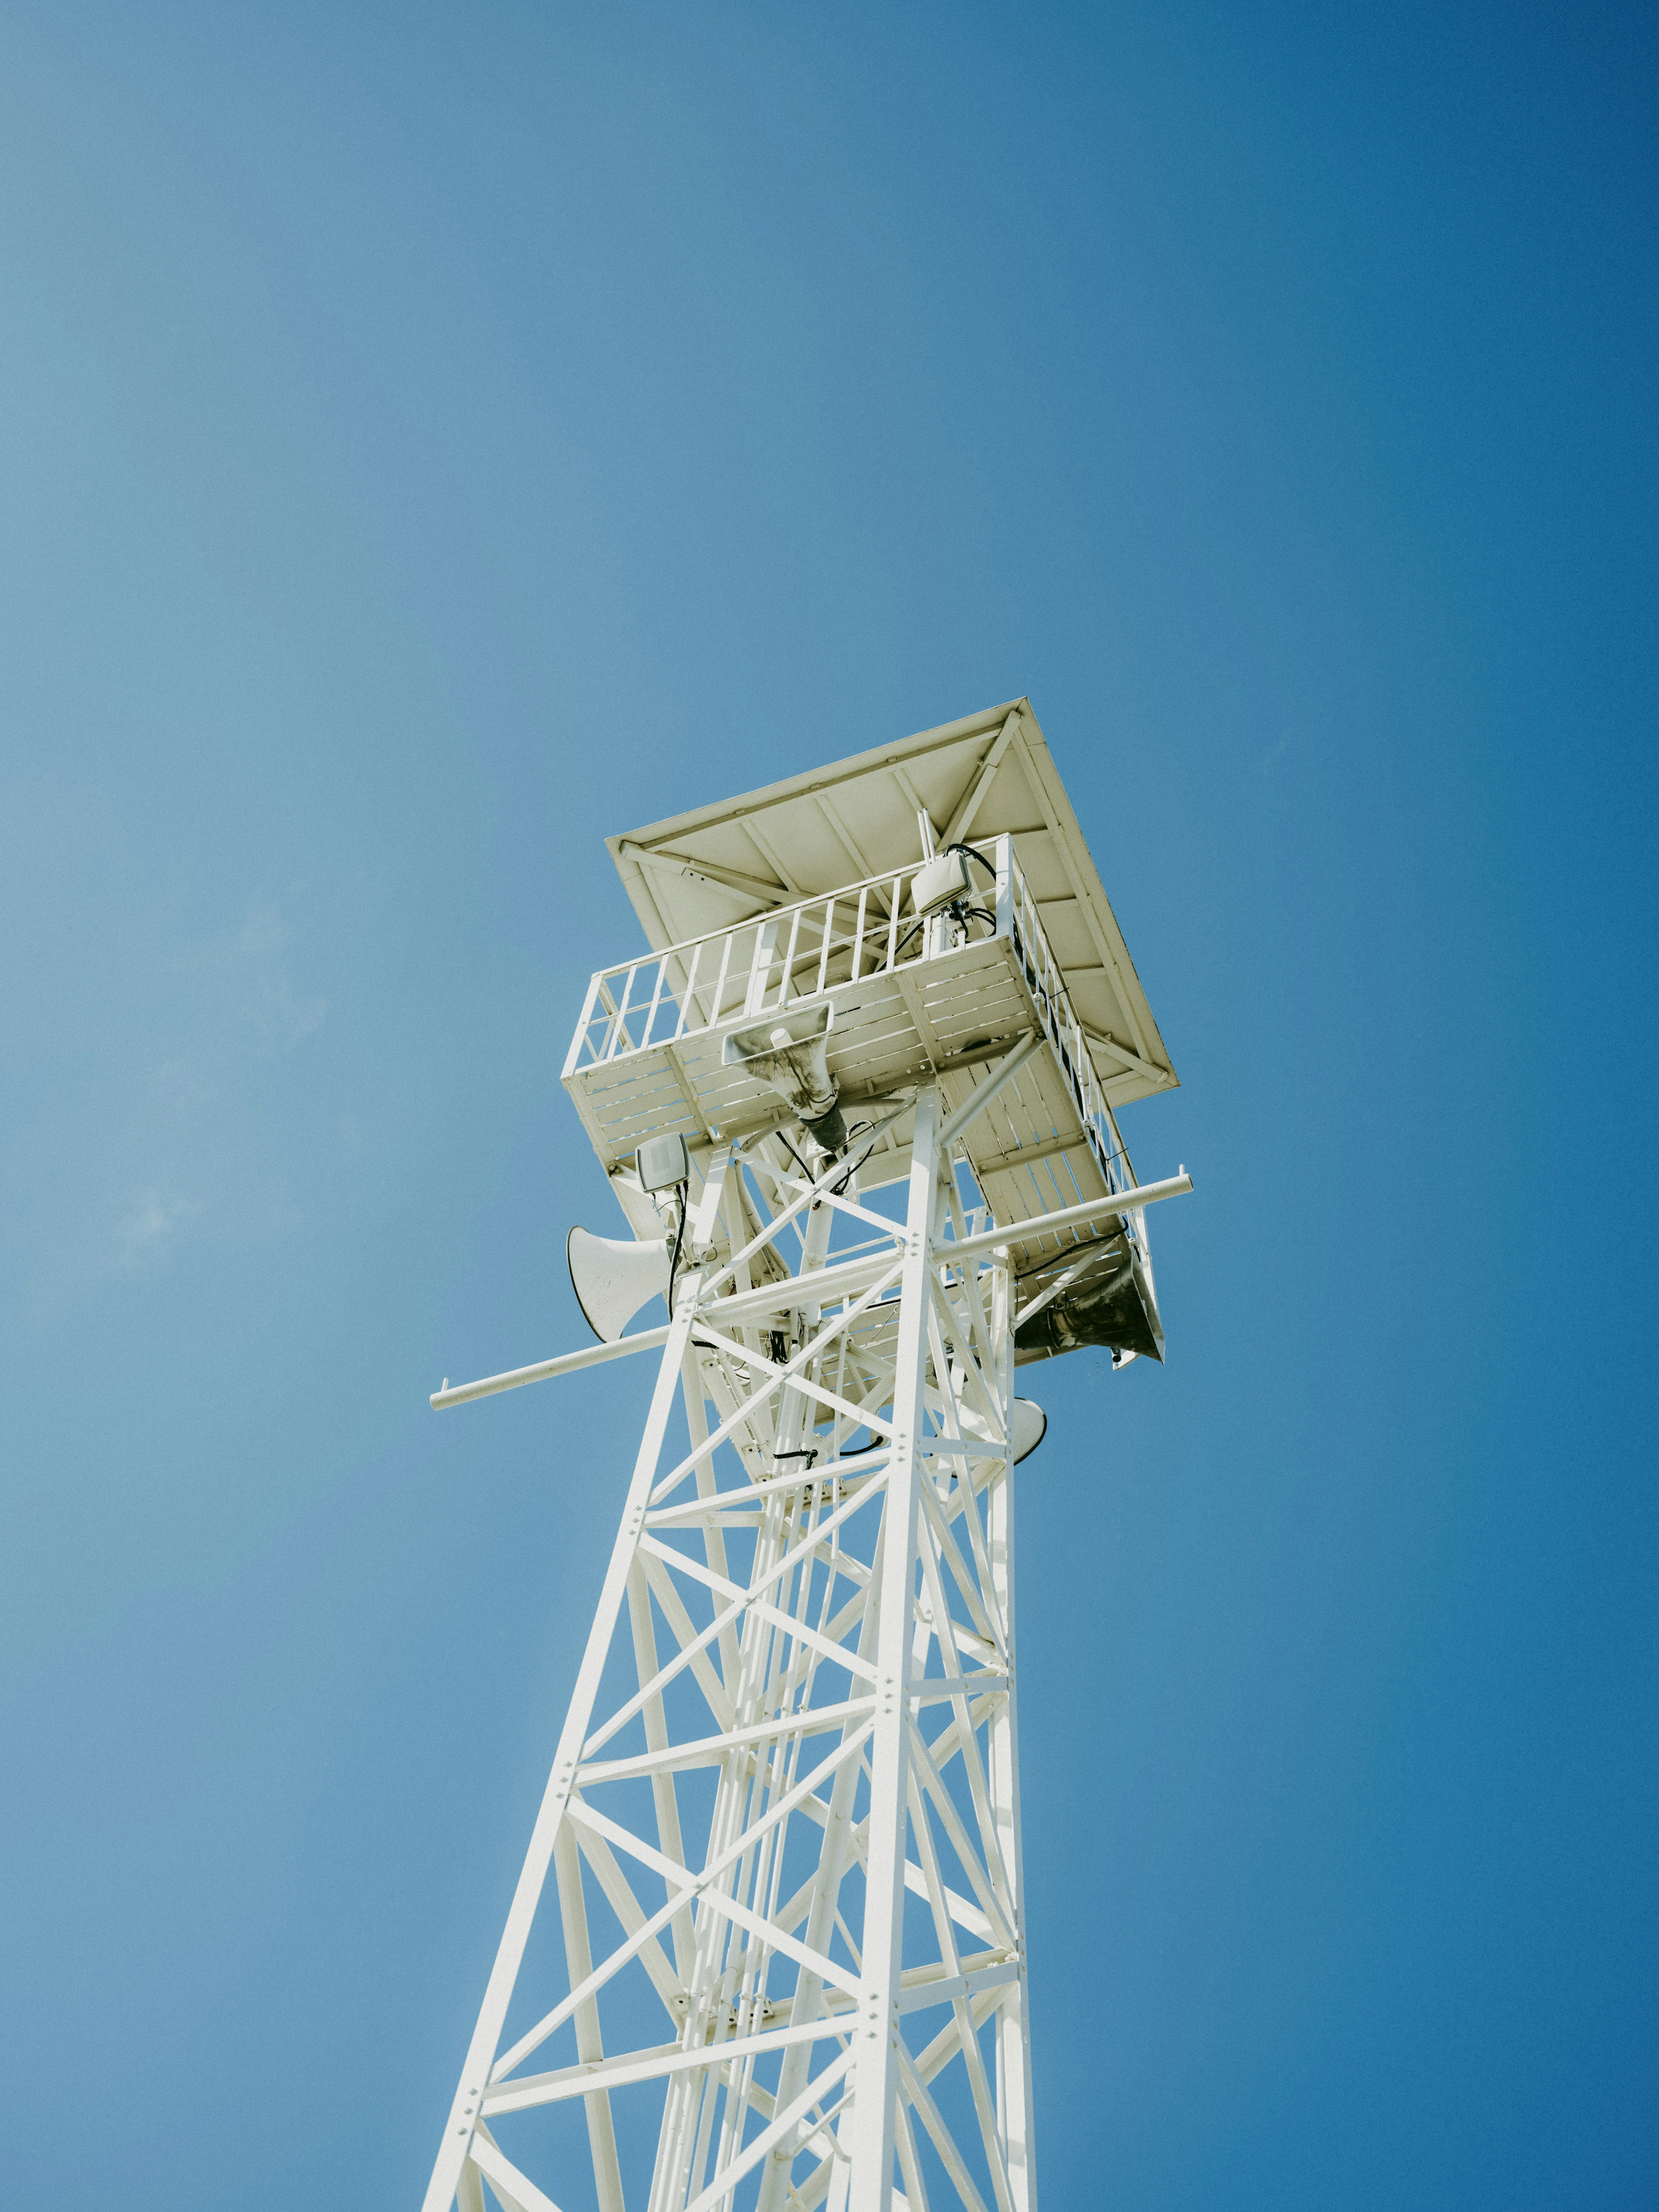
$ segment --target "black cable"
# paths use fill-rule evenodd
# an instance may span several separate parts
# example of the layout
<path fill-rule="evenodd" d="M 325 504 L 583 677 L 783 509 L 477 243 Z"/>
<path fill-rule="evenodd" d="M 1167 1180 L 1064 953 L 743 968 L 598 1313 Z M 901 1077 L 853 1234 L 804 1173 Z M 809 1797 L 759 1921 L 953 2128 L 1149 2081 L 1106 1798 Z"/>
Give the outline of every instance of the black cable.
<path fill-rule="evenodd" d="M 775 1133 L 810 1185 L 817 1180 L 794 1148 L 782 1130 L 779 1129 Z"/>
<path fill-rule="evenodd" d="M 1091 1237 L 1087 1244 L 1081 1243 L 1065 1249 L 1062 1254 L 1051 1255 L 1015 1273 L 1013 1279 L 1016 1283 L 1023 1283 L 1054 1267 L 1062 1257 L 1075 1265 L 1090 1249 L 1091 1246 L 1098 1246 L 1101 1257 L 1109 1259 L 1112 1255 L 1112 1246 L 1119 1241 L 1120 1233 Z"/>
<path fill-rule="evenodd" d="M 810 1184 L 817 1180 L 781 1130 L 775 1132 Z M 868 1156 L 867 1152 L 852 1164 L 841 1182 L 833 1187 L 833 1194 L 838 1196 L 843 1194 L 848 1182 Z M 854 1123 L 849 1135 L 860 1129 L 869 1129 L 872 1125 L 868 1122 Z M 850 1142 L 847 1149 L 851 1150 Z"/>
<path fill-rule="evenodd" d="M 809 1184 L 816 1182 L 817 1179 L 790 1142 L 781 1127 L 769 1133 L 779 1139 Z M 866 1152 L 849 1165 L 845 1175 L 840 1182 L 832 1187 L 832 1195 L 842 1196 L 853 1176 L 869 1156 L 869 1148 Z M 849 1136 L 860 1129 L 869 1130 L 873 1125 L 866 1121 L 854 1124 Z M 849 1152 L 852 1149 L 850 1141 L 846 1149 Z"/>
<path fill-rule="evenodd" d="M 955 920 L 981 919 L 994 934 L 996 927 L 995 915 L 982 908 L 963 906 L 959 902 L 942 909 Z M 896 945 L 893 958 L 895 965 L 912 939 L 935 915 L 932 913 L 918 917 Z"/>
<path fill-rule="evenodd" d="M 667 1303 L 671 1319 L 674 1310 L 674 1291 L 677 1273 L 681 1255 L 688 1208 L 688 1183 L 683 1182 L 675 1187 L 678 1204 L 678 1219 L 670 1265 Z"/>
<path fill-rule="evenodd" d="M 848 1167 L 847 1173 L 832 1188 L 832 1194 L 836 1197 L 842 1196 L 854 1176 L 869 1156 L 867 1148 L 866 1153 Z M 873 1125 L 867 1121 L 854 1123 L 849 1132 L 848 1152 L 852 1149 L 850 1140 L 860 1130 L 870 1130 Z"/>
<path fill-rule="evenodd" d="M 994 878 L 996 872 L 994 864 L 975 848 L 960 840 L 945 848 L 946 852 L 959 851 L 975 860 Z"/>

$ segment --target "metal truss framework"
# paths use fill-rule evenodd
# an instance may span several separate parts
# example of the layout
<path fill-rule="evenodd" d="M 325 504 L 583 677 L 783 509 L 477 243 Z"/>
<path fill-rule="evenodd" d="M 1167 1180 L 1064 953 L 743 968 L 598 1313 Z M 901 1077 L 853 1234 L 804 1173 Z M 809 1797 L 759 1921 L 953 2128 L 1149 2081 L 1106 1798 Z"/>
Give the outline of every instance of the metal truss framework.
<path fill-rule="evenodd" d="M 1014 1692 L 1012 1411 L 1014 1285 L 1006 1252 L 964 1209 L 935 1086 L 918 1091 L 903 1222 L 873 1210 L 842 1161 L 814 1181 L 726 1146 L 712 1155 L 687 1242 L 700 1267 L 683 1274 L 597 1615 L 425 2201 L 425 2209 L 624 2212 L 624 2151 L 643 2099 L 661 2112 L 647 2212 L 866 2212 L 957 2202 L 977 2212 L 1030 2212 L 1034 2201 Z M 770 1206 L 754 1207 L 743 1179 L 762 1176 Z"/>

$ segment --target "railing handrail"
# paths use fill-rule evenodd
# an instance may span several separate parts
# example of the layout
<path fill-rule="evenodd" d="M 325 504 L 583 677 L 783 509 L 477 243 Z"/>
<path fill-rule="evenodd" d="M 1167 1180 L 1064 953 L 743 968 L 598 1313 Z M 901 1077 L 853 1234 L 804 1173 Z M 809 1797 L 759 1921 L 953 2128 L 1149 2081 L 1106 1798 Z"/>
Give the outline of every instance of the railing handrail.
<path fill-rule="evenodd" d="M 799 909 L 824 905 L 871 889 L 885 886 L 912 878 L 924 863 L 916 862 L 857 879 L 828 891 L 817 893 L 776 906 L 763 908 L 754 915 L 661 948 L 653 948 L 631 960 L 623 960 L 592 972 L 596 980 L 659 959 L 665 960 L 743 930 L 781 919 Z"/>
<path fill-rule="evenodd" d="M 831 919 L 836 906 L 857 907 L 858 918 L 851 944 L 860 959 L 870 893 L 890 892 L 893 908 L 885 923 L 885 957 L 878 950 L 872 975 L 926 962 L 933 933 L 925 929 L 914 962 L 900 962 L 895 950 L 905 884 L 925 863 L 919 861 L 858 878 L 827 891 L 809 894 L 593 972 L 564 1067 L 568 1076 L 582 1065 L 599 1065 L 673 1041 L 650 1036 L 664 992 L 689 994 L 673 1037 L 705 1034 L 753 1017 L 743 1002 L 726 1009 L 722 1004 L 732 946 L 745 933 L 771 931 L 774 944 L 787 924 L 789 945 L 781 964 L 781 1005 L 798 963 L 794 956 L 802 920 L 811 910 L 823 909 L 825 926 L 817 963 L 820 980 L 826 973 L 834 937 Z M 1039 904 L 1020 866 L 1012 833 L 1003 832 L 987 842 L 996 855 L 995 933 L 1014 941 L 1040 1020 L 1063 1065 L 1091 1146 L 1110 1184 L 1120 1172 L 1133 1182 L 1128 1155 L 1071 1000 L 1069 986 L 1043 926 Z M 702 950 L 716 944 L 726 945 L 708 1017 L 688 1030 L 686 1014 L 695 1012 Z M 656 968 L 648 1002 L 631 1003 L 635 976 Z M 630 1018 L 641 1024 L 641 1041 L 617 1050 Z M 792 1005 L 816 997 L 823 985 L 820 983 L 788 999 Z M 669 986 L 670 963 L 680 965 L 681 984 Z M 591 1032 L 603 1020 L 605 1032 L 596 1047 Z M 626 977 L 619 999 L 609 987 L 618 977 Z M 774 955 L 767 952 L 765 974 L 769 977 Z M 757 936 L 756 962 L 763 950 Z"/>

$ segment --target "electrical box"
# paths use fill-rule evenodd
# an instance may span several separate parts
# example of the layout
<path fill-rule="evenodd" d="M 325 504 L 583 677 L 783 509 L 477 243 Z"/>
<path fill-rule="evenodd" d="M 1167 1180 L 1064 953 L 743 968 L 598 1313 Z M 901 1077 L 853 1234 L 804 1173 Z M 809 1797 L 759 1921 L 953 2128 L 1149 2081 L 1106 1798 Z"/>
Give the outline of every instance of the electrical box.
<path fill-rule="evenodd" d="M 690 1171 L 687 1143 L 683 1134 L 670 1134 L 651 1139 L 639 1147 L 636 1158 L 638 1178 L 644 1192 L 652 1193 L 674 1188 L 688 1182 Z"/>
<path fill-rule="evenodd" d="M 973 886 L 968 855 L 953 848 L 927 863 L 913 878 L 911 888 L 912 904 L 917 915 L 927 915 L 971 893 Z"/>

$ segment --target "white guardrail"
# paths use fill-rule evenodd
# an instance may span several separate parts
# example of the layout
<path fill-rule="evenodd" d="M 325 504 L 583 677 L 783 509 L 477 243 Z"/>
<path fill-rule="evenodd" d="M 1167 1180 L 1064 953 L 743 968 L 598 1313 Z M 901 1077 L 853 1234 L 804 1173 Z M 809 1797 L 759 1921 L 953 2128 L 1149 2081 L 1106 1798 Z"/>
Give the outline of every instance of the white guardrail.
<path fill-rule="evenodd" d="M 924 923 L 905 910 L 914 870 L 908 868 L 776 908 L 732 927 L 600 970 L 593 975 L 564 1066 L 565 1076 L 684 1039 L 742 1017 L 753 1020 L 832 988 L 939 958 L 968 941 L 963 926 L 938 916 Z M 990 841 L 985 859 L 994 866 L 994 904 L 977 907 L 965 930 L 977 940 L 994 934 L 1010 939 L 1111 1190 L 1127 1189 L 1134 1179 L 1115 1121 L 1101 1089 L 1065 985 L 1009 835 Z"/>

